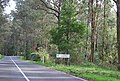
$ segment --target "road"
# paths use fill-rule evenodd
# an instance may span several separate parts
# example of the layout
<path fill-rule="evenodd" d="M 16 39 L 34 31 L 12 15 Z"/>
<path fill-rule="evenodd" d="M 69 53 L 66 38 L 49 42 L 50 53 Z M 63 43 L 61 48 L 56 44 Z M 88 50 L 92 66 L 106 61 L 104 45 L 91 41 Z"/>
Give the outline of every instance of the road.
<path fill-rule="evenodd" d="M 66 74 L 62 72 L 50 69 L 47 67 L 31 63 L 20 60 L 17 57 L 13 56 L 6 56 L 5 58 L 0 61 L 0 81 L 87 81 L 81 78 L 76 77 L 68 74 Z"/>

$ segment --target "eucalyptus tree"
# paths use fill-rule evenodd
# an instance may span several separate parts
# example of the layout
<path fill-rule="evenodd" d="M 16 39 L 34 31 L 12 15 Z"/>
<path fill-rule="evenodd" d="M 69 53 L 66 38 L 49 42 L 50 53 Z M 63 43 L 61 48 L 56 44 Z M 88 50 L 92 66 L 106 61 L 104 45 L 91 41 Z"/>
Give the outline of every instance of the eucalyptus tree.
<path fill-rule="evenodd" d="M 120 0 L 112 0 L 116 3 L 117 9 L 117 42 L 118 54 L 118 64 L 119 64 L 118 68 L 120 71 Z"/>
<path fill-rule="evenodd" d="M 9 35 L 5 32 L 7 32 L 6 27 L 7 26 L 8 28 L 8 25 L 6 25 L 8 20 L 7 19 L 7 18 L 4 13 L 3 15 L 4 12 L 4 9 L 7 4 L 8 4 L 9 0 L 0 0 L 0 52 L 4 53 L 3 52 L 4 50 L 4 46 L 3 46 L 6 40 L 7 40 L 7 35 Z M 4 26 L 5 26 L 5 27 L 4 28 Z"/>
<path fill-rule="evenodd" d="M 54 25 L 51 22 L 51 20 L 54 20 L 52 16 L 47 14 L 46 13 L 44 10 L 34 8 L 36 7 L 36 6 L 35 2 L 37 1 L 31 0 L 16 0 L 16 9 L 18 9 L 14 12 L 12 14 L 14 18 L 13 21 L 13 27 L 15 27 L 16 28 L 17 26 L 17 30 L 19 27 L 20 31 L 20 39 L 17 40 L 21 40 L 22 47 L 21 45 L 17 46 L 21 49 L 21 51 L 25 53 L 25 57 L 27 57 L 27 53 L 28 55 L 31 51 L 35 51 L 36 45 L 39 44 L 45 48 L 47 52 L 48 47 L 47 49 L 48 46 L 49 48 L 48 42 L 49 44 L 49 31 L 51 27 L 51 25 Z M 42 6 L 41 4 L 40 6 Z"/>
<path fill-rule="evenodd" d="M 16 33 L 20 34 L 17 36 L 17 34 L 13 34 L 19 39 L 15 39 L 14 44 L 15 42 L 15 41 L 20 41 L 22 45 L 22 47 L 20 44 L 21 47 L 18 46 L 17 48 L 19 48 L 18 52 L 21 51 L 19 52 L 24 52 L 27 59 L 27 54 L 29 54 L 29 51 L 32 50 L 32 46 L 33 46 L 31 42 L 32 40 L 29 38 L 33 38 L 33 35 L 30 34 L 34 31 L 32 27 L 33 26 L 33 22 L 34 18 L 32 15 L 32 11 L 29 6 L 30 0 L 27 4 L 26 0 L 25 1 L 23 0 L 16 0 L 16 8 L 17 10 L 12 13 L 13 17 L 14 17 L 13 22 L 13 27 L 16 32 Z M 18 43 L 20 42 L 16 42 L 17 43 Z M 17 30 L 19 31 L 16 31 Z"/>
<path fill-rule="evenodd" d="M 13 20 L 13 25 L 11 38 L 14 37 L 17 41 L 13 42 L 19 47 L 16 47 L 18 52 L 19 51 L 21 50 L 25 52 L 27 50 L 32 48 L 32 52 L 35 48 L 38 43 L 42 47 L 47 51 L 52 48 L 53 45 L 58 46 L 59 52 L 62 53 L 74 53 L 78 54 L 75 56 L 81 55 L 82 62 L 83 60 L 84 62 L 83 56 L 88 56 L 88 59 L 92 61 L 90 62 L 95 62 L 99 60 L 97 59 L 104 61 L 109 61 L 107 60 L 110 55 L 114 56 L 115 54 L 111 55 L 114 52 L 110 50 L 113 48 L 115 52 L 115 49 L 116 51 L 114 42 L 115 43 L 116 35 L 113 33 L 117 32 L 114 30 L 115 22 L 114 14 L 111 10 L 112 3 L 108 0 L 57 0 L 15 0 L 16 2 L 16 9 L 17 9 L 13 14 L 14 19 Z M 87 30 L 87 33 L 84 32 Z M 86 54 L 86 53 L 90 53 L 91 54 Z M 82 35 L 85 33 L 83 37 Z M 19 45 L 18 41 L 20 41 Z M 83 25 L 86 24 L 86 26 Z M 48 31 L 52 30 L 51 31 L 51 32 Z M 109 32 L 113 31 L 112 32 L 112 33 Z"/>
<path fill-rule="evenodd" d="M 40 9 L 45 11 L 46 13 L 54 15 L 57 20 L 57 24 L 59 24 L 60 20 L 60 19 L 61 10 L 62 0 L 45 0 L 47 1 L 43 0 L 36 0 L 35 3 L 37 4 L 36 9 Z M 42 5 L 42 6 L 41 7 L 41 5 Z"/>

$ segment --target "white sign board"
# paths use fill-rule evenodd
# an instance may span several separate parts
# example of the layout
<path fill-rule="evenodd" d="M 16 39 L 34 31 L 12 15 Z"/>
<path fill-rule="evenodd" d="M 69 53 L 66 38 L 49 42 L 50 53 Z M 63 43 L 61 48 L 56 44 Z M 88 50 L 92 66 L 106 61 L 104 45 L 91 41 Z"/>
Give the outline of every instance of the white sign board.
<path fill-rule="evenodd" d="M 70 54 L 56 54 L 56 58 L 70 58 Z"/>

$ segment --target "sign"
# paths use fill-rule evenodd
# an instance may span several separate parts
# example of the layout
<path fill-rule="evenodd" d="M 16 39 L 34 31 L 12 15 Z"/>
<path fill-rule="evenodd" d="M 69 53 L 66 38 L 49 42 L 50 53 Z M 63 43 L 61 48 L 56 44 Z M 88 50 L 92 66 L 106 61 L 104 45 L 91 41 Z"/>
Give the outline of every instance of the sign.
<path fill-rule="evenodd" d="M 70 58 L 70 54 L 56 54 L 56 58 Z"/>

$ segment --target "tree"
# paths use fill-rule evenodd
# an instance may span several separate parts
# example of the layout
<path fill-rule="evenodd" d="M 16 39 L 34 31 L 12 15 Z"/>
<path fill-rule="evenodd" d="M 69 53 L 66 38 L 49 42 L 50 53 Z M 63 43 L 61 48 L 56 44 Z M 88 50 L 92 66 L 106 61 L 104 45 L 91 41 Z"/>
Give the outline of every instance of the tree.
<path fill-rule="evenodd" d="M 115 46 L 116 42 L 116 38 L 115 23 L 115 15 L 113 11 L 111 10 L 112 6 L 113 3 L 109 0 L 70 0 L 40 0 L 13 0 L 16 1 L 16 11 L 12 11 L 13 20 L 6 24 L 2 22 L 0 22 L 0 31 L 1 40 L 0 38 L 1 43 L 0 48 L 1 46 L 1 51 L 4 47 L 6 53 L 16 54 L 18 52 L 24 52 L 24 54 L 28 53 L 29 54 L 32 50 L 32 53 L 37 46 L 38 43 L 43 49 L 44 49 L 52 55 L 57 53 L 58 49 L 60 53 L 71 53 L 75 59 L 73 60 L 72 58 L 72 62 L 75 63 L 79 64 L 80 62 L 84 62 L 84 59 L 87 58 L 86 60 L 90 59 L 93 64 L 93 62 L 96 64 L 104 61 L 104 63 L 113 63 L 117 57 L 116 54 L 116 50 Z M 0 15 L 0 20 L 3 21 L 7 19 L 3 17 L 3 14 Z M 87 29 L 87 33 L 83 35 L 86 29 Z M 111 55 L 112 59 L 108 60 Z M 4 29 L 7 32 L 3 32 Z M 88 27 L 86 28 L 84 24 Z M 10 22 L 10 26 L 8 25 Z M 51 33 L 49 31 L 51 30 Z"/>
<path fill-rule="evenodd" d="M 9 32 L 6 32 L 10 30 L 5 28 L 9 27 L 8 22 L 8 20 L 6 19 L 6 15 L 3 14 L 3 11 L 6 5 L 8 4 L 9 0 L 0 0 L 0 51 L 3 55 L 4 46 L 3 46 L 7 39 L 8 34 L 7 33 Z M 7 24 L 7 25 L 6 26 L 6 24 Z M 5 27 L 4 28 L 4 26 L 5 26 Z"/>
<path fill-rule="evenodd" d="M 76 15 L 77 17 L 76 13 L 75 4 L 74 6 L 73 0 L 68 0 L 70 1 L 65 0 L 64 2 L 63 0 L 61 11 L 60 24 L 61 25 L 56 28 L 51 30 L 52 39 L 52 43 L 57 45 L 58 47 L 59 53 L 68 53 L 66 54 L 72 53 L 69 51 L 72 51 L 79 42 L 80 38 L 81 38 L 85 31 L 85 25 L 82 23 L 77 21 Z"/>
<path fill-rule="evenodd" d="M 91 28 L 92 26 L 91 31 L 91 53 L 90 58 L 92 59 L 90 59 L 93 64 L 94 62 L 94 56 L 95 42 L 95 15 L 94 8 L 93 4 L 94 6 L 93 2 L 94 4 L 94 0 L 90 0 L 91 12 Z"/>
<path fill-rule="evenodd" d="M 63 0 L 51 0 L 53 1 L 49 0 L 44 1 L 46 0 L 36 0 L 35 3 L 34 7 L 33 8 L 37 10 L 44 10 L 47 14 L 51 14 L 51 15 L 55 16 L 55 17 L 57 20 L 57 24 L 59 24 L 60 20 L 61 9 L 62 1 Z"/>
<path fill-rule="evenodd" d="M 120 4 L 120 0 L 112 0 L 116 3 L 117 7 L 117 42 L 118 54 L 118 64 L 120 64 Z M 119 65 L 118 69 L 120 70 L 120 65 Z"/>

